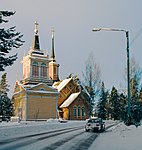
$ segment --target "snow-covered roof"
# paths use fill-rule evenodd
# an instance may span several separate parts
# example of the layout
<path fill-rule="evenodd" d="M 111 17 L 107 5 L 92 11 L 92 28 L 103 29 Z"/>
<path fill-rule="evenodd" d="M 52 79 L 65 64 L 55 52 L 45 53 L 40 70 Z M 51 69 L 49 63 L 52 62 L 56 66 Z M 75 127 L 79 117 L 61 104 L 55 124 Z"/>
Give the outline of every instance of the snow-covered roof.
<path fill-rule="evenodd" d="M 55 85 L 58 83 L 53 84 L 53 87 L 57 89 L 59 91 L 60 91 L 70 82 L 72 78 L 68 78 L 70 79 L 64 79 L 59 85 Z"/>
<path fill-rule="evenodd" d="M 77 92 L 79 93 L 74 93 L 69 96 L 67 100 L 65 100 L 65 101 L 60 107 L 60 108 L 67 107 L 78 97 L 81 92 Z"/>
<path fill-rule="evenodd" d="M 38 86 L 43 85 L 50 88 L 51 89 L 55 90 L 55 88 L 44 83 L 32 84 L 28 84 L 26 85 L 19 83 L 18 84 L 25 89 L 31 89 Z"/>
<path fill-rule="evenodd" d="M 36 93 L 49 94 L 59 94 L 59 92 L 53 91 L 48 91 L 36 90 L 27 90 L 27 92 L 32 93 Z"/>
<path fill-rule="evenodd" d="M 35 86 L 35 84 L 30 84 L 26 85 L 22 84 L 18 84 L 20 85 L 25 89 L 29 89 Z"/>

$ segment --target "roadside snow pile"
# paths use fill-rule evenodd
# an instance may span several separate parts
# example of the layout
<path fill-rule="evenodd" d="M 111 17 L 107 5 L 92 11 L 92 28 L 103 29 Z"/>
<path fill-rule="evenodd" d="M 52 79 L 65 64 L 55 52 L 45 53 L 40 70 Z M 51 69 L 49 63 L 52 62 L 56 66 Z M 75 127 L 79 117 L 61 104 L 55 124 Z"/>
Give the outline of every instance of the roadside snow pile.
<path fill-rule="evenodd" d="M 116 128 L 111 128 L 111 129 L 99 135 L 98 137 L 91 146 L 89 150 L 122 150 L 140 150 L 142 145 L 141 143 L 142 135 L 142 126 L 139 126 L 137 129 L 134 125 L 130 126 L 125 126 L 122 122 L 115 127 Z"/>

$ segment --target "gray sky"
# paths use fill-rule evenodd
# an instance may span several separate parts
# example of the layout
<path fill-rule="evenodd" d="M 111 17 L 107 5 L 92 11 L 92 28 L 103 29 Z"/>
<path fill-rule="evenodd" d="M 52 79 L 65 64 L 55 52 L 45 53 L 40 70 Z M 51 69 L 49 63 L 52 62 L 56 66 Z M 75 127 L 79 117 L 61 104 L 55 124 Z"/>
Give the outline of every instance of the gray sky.
<path fill-rule="evenodd" d="M 48 49 L 49 55 L 51 51 L 51 28 L 54 27 L 55 29 L 55 47 L 56 59 L 60 66 L 60 79 L 66 78 L 70 73 L 74 73 L 74 75 L 78 75 L 82 79 L 82 71 L 84 71 L 85 66 L 85 62 L 92 51 L 96 60 L 100 66 L 102 77 L 102 79 L 105 83 L 106 88 L 112 88 L 113 85 L 119 88 L 126 86 L 126 82 L 124 79 L 124 70 L 126 66 L 126 41 L 125 34 L 121 32 L 109 32 L 105 31 L 97 32 L 96 33 L 91 31 L 93 27 L 108 27 L 112 28 L 125 29 L 130 31 L 130 41 L 135 37 L 142 27 L 142 0 L 35 0 L 25 0 L 21 1 L 17 0 L 0 0 L 0 10 L 16 11 L 15 15 L 9 18 L 8 26 L 10 27 L 16 25 L 16 29 L 21 32 L 24 36 L 25 43 L 19 50 L 13 51 L 18 53 L 18 59 L 13 66 L 7 68 L 6 71 L 8 74 L 8 81 L 11 89 L 10 96 L 13 91 L 13 89 L 16 79 L 16 75 L 19 80 L 23 79 L 22 78 L 22 64 L 20 63 L 25 52 L 27 54 L 31 46 L 34 33 L 34 23 L 36 20 L 39 24 L 39 32 L 41 48 L 43 51 Z M 142 41 L 142 34 L 140 34 L 130 47 L 130 55 L 135 57 L 136 60 L 139 64 L 141 68 L 142 65 L 141 57 Z"/>

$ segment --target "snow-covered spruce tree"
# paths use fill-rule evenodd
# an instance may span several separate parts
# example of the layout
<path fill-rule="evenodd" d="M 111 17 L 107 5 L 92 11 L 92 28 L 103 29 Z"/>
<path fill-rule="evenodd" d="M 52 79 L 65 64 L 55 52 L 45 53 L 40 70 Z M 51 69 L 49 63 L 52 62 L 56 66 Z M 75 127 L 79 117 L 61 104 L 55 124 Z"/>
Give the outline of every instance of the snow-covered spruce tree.
<path fill-rule="evenodd" d="M 7 82 L 6 77 L 7 74 L 5 72 L 2 76 L 0 83 L 0 115 L 5 116 L 11 116 L 13 111 L 13 106 L 11 101 L 7 94 L 8 94 L 9 88 L 9 86 Z"/>
<path fill-rule="evenodd" d="M 105 121 L 107 113 L 106 106 L 107 101 L 108 91 L 106 93 L 105 89 L 104 82 L 102 82 L 100 93 L 100 97 L 97 108 L 98 112 L 98 117 L 104 119 Z"/>
<path fill-rule="evenodd" d="M 113 119 L 115 120 L 119 120 L 120 118 L 120 113 L 121 109 L 120 111 L 120 105 L 119 96 L 116 88 L 113 86 L 111 92 L 110 97 L 110 101 L 112 110 L 112 114 L 111 114 Z"/>
<path fill-rule="evenodd" d="M 10 56 L 9 54 L 13 47 L 14 48 L 18 48 L 23 45 L 23 42 L 25 42 L 21 40 L 22 36 L 20 32 L 16 32 L 15 26 L 13 26 L 8 29 L 2 28 L 0 26 L 0 71 L 4 71 L 5 69 L 5 67 L 12 65 L 17 58 L 17 54 L 13 55 Z M 7 11 L 0 11 L 0 24 L 6 23 L 9 21 L 4 19 L 15 14 L 15 12 Z"/>

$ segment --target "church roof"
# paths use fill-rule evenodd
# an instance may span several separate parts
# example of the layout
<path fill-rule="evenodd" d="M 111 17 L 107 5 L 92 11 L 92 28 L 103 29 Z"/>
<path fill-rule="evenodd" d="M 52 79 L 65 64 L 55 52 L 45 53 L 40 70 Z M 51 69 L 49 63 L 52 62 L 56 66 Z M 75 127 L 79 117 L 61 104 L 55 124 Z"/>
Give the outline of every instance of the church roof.
<path fill-rule="evenodd" d="M 71 78 L 67 79 L 64 79 L 62 82 L 61 81 L 59 85 L 56 81 L 53 85 L 53 87 L 57 89 L 59 91 L 60 91 L 73 79 Z"/>
<path fill-rule="evenodd" d="M 42 94 L 46 93 L 45 94 L 49 93 L 53 94 L 52 93 L 56 94 L 60 94 L 59 93 L 56 89 L 51 86 L 48 85 L 44 83 L 34 84 L 29 84 L 25 85 L 20 83 L 21 82 L 17 82 L 15 86 L 18 87 L 18 89 L 19 90 L 15 90 L 13 95 L 18 94 L 24 91 L 35 93 L 44 93 Z M 22 87 L 22 89 L 19 88 L 20 87 Z"/>
<path fill-rule="evenodd" d="M 69 107 L 72 102 L 78 97 L 81 92 L 77 92 L 79 93 L 74 93 L 69 96 L 67 100 L 65 100 L 61 106 L 60 107 L 60 108 Z"/>
<path fill-rule="evenodd" d="M 50 58 L 53 62 L 55 62 L 55 58 L 54 45 L 54 32 L 55 32 L 53 28 L 52 30 L 52 50 Z"/>
<path fill-rule="evenodd" d="M 32 45 L 32 49 L 35 50 L 41 51 L 40 50 L 40 46 L 38 32 L 38 27 L 37 29 L 38 24 L 39 23 L 35 22 L 35 26 L 34 33 L 35 33 Z"/>

